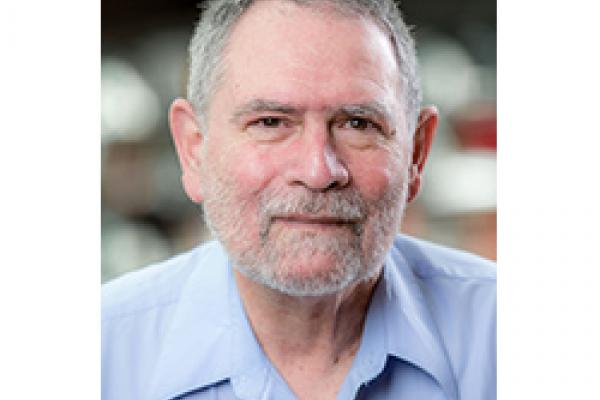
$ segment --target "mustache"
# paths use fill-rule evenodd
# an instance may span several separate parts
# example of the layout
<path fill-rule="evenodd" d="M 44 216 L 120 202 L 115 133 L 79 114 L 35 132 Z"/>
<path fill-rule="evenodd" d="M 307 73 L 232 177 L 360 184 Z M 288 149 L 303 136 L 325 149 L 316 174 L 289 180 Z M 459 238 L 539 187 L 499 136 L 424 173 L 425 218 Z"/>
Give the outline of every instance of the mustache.
<path fill-rule="evenodd" d="M 356 189 L 349 188 L 341 191 L 313 192 L 304 189 L 292 192 L 282 193 L 273 192 L 260 194 L 259 207 L 261 226 L 260 231 L 261 237 L 266 238 L 274 219 L 291 215 L 309 215 L 340 220 L 352 224 L 356 234 L 362 233 L 362 223 L 365 219 L 367 214 L 367 203 Z"/>

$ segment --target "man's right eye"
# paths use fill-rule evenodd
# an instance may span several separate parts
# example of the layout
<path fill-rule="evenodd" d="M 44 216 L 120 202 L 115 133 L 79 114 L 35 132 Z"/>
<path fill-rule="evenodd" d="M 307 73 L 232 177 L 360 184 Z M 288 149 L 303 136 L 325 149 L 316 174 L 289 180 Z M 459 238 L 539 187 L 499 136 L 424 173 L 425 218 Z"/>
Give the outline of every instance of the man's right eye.
<path fill-rule="evenodd" d="M 269 128 L 275 128 L 280 127 L 283 123 L 283 122 L 281 118 L 273 117 L 263 117 L 253 122 L 252 125 Z"/>
<path fill-rule="evenodd" d="M 294 123 L 287 118 L 281 117 L 266 116 L 253 119 L 247 125 L 246 130 L 256 141 L 265 141 L 269 142 L 282 140 L 294 133 L 296 128 Z"/>

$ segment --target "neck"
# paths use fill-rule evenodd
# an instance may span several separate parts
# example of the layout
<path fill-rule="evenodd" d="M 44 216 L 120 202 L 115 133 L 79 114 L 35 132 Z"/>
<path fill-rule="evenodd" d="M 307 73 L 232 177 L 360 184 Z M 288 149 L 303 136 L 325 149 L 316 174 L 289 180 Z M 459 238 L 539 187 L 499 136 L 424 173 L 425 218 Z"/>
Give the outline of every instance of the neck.
<path fill-rule="evenodd" d="M 337 370 L 343 379 L 348 371 L 359 346 L 367 309 L 378 277 L 352 285 L 337 294 L 317 297 L 299 297 L 287 295 L 259 284 L 235 271 L 235 277 L 246 313 L 256 336 L 267 356 L 293 389 L 295 380 L 299 387 L 303 379 L 314 382 L 324 376 L 332 376 Z"/>

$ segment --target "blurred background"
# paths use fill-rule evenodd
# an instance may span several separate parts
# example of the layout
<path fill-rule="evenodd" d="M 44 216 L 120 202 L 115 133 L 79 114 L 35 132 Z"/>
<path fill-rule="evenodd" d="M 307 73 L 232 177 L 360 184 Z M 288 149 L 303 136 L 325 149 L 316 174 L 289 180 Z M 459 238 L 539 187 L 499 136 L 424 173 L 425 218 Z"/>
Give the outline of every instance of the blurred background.
<path fill-rule="evenodd" d="M 186 197 L 180 183 L 180 171 L 167 123 L 167 110 L 172 99 L 185 95 L 187 44 L 198 16 L 197 1 L 179 0 L 103 0 L 101 26 L 101 111 L 102 153 L 101 182 L 102 204 L 102 282 L 129 271 L 189 249 L 210 237 L 202 219 L 201 210 Z M 417 200 L 408 207 L 402 228 L 405 233 L 475 253 L 496 260 L 496 2 L 492 0 L 404 0 L 401 4 L 406 23 L 414 27 L 424 93 L 424 104 L 437 104 L 441 117 L 438 132 L 426 170 L 423 189 Z"/>

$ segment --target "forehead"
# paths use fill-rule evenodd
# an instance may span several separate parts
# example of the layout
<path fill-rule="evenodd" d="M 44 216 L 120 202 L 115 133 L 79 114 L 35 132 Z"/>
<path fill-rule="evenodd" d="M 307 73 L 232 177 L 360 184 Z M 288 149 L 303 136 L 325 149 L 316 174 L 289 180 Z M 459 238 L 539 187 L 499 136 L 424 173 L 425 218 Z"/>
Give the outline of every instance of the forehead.
<path fill-rule="evenodd" d="M 341 14 L 324 6 L 317 8 L 298 5 L 290 1 L 264 0 L 255 3 L 240 19 L 232 31 L 224 56 L 225 80 L 223 85 L 233 100 L 245 101 L 257 97 L 301 105 L 307 108 L 326 108 L 342 103 L 377 101 L 398 101 L 399 73 L 394 52 L 388 37 L 381 28 L 369 19 Z"/>

